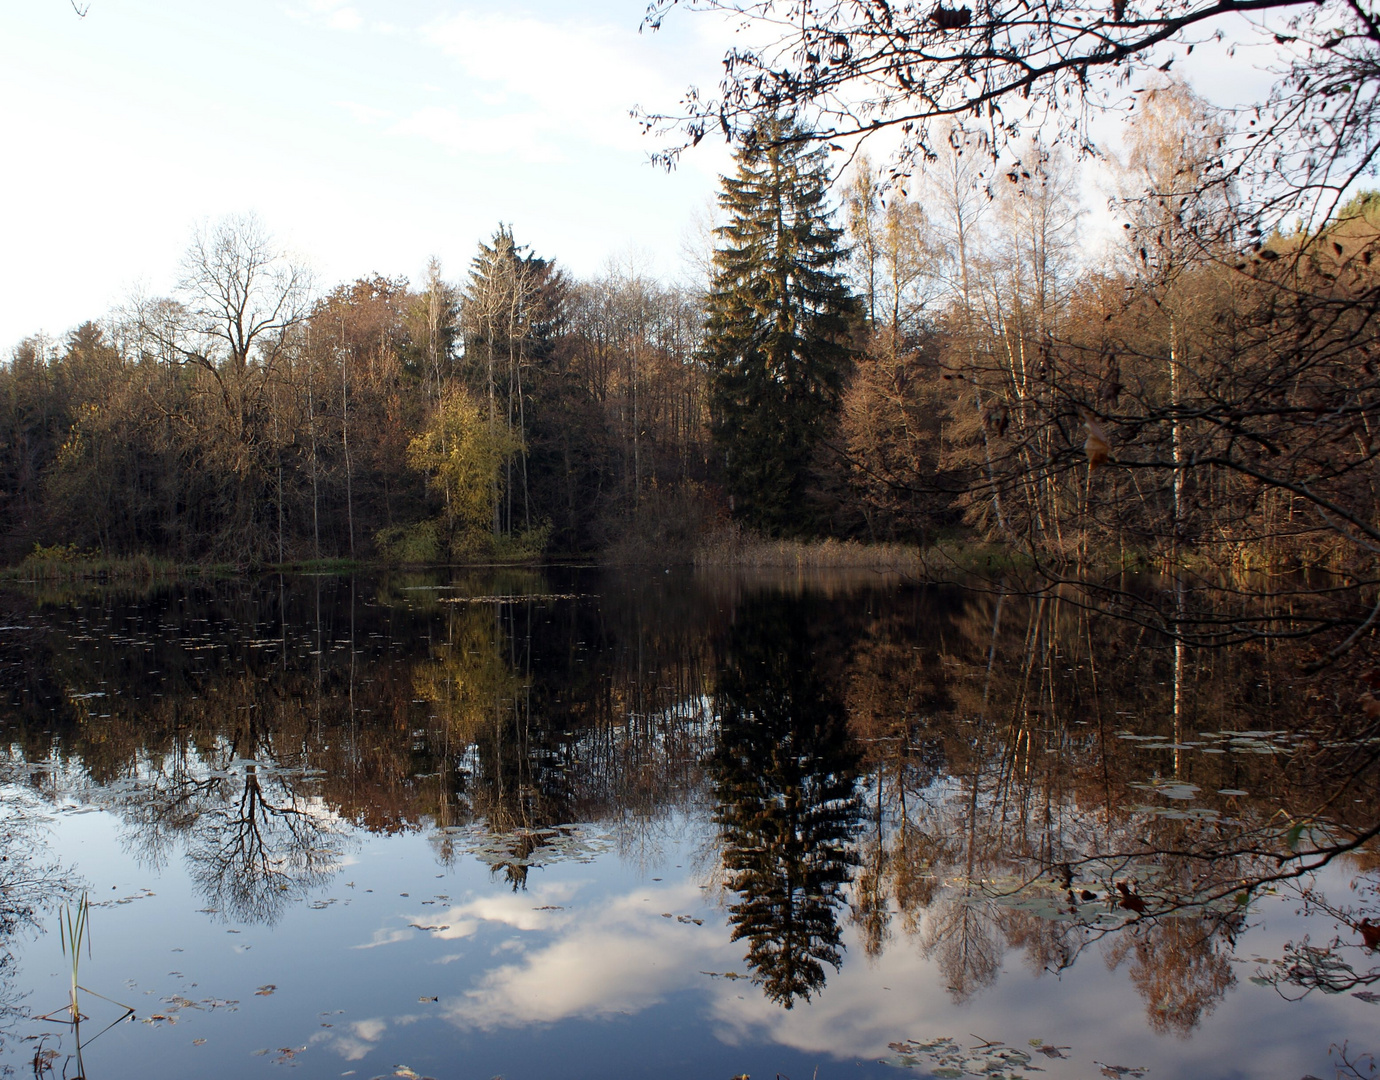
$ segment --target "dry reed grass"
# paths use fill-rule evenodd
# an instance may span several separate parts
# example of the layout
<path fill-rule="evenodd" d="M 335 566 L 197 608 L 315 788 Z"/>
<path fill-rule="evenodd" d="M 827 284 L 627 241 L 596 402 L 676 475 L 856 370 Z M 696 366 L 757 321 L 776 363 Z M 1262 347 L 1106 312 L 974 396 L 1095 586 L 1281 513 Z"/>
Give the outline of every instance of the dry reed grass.
<path fill-rule="evenodd" d="M 694 550 L 693 559 L 695 567 L 712 568 L 823 570 L 864 570 L 917 576 L 921 566 L 921 551 L 917 546 L 895 543 L 867 544 L 851 540 L 777 540 L 754 536 L 736 528 L 715 531 L 703 539 Z"/>

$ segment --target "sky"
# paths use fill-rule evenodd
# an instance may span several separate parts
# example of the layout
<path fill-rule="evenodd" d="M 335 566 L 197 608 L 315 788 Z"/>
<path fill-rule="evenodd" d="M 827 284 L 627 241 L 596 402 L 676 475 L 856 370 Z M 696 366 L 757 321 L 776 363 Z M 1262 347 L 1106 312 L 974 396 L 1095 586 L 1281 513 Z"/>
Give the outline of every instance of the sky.
<path fill-rule="evenodd" d="M 232 214 L 254 213 L 278 243 L 311 268 L 320 290 L 375 272 L 419 281 L 432 255 L 450 280 L 461 281 L 478 244 L 504 222 L 538 255 L 556 259 L 577 277 L 596 275 L 613 259 L 669 280 L 689 274 L 686 255 L 731 159 L 722 142 L 708 138 L 668 174 L 648 161 L 663 142 L 642 134 L 630 108 L 670 109 L 692 82 L 712 89 L 735 29 L 715 16 L 676 11 L 659 33 L 639 33 L 645 0 L 519 0 L 501 5 L 468 0 L 86 0 L 81 18 L 68 0 L 0 0 L 0 206 L 0 358 L 26 335 L 42 332 L 57 339 L 84 320 L 99 319 L 137 294 L 156 296 L 173 291 L 182 254 L 196 228 Z M 1222 103 L 1260 92 L 1259 71 L 1223 62 L 1224 46 L 1191 57 L 1195 84 Z M 1091 232 L 1113 228 L 1095 165 L 1083 163 Z"/>
<path fill-rule="evenodd" d="M 716 78 L 729 30 L 707 16 L 680 17 L 674 32 L 639 33 L 642 0 L 537 0 L 503 5 L 443 0 L 90 0 L 83 19 L 66 0 L 3 0 L 0 9 L 0 139 L 6 163 L 0 173 L 0 356 L 35 331 L 58 337 L 83 320 L 99 318 L 135 293 L 166 294 L 194 229 L 229 214 L 254 213 L 278 242 L 312 267 L 319 288 L 375 272 L 418 280 L 434 254 L 451 280 L 462 279 L 478 243 L 507 222 L 521 242 L 580 276 L 595 274 L 612 259 L 631 261 L 666 279 L 682 274 L 684 244 L 730 162 L 723 145 L 704 145 L 671 175 L 648 163 L 660 144 L 627 115 L 633 106 L 671 108 L 689 83 Z"/>

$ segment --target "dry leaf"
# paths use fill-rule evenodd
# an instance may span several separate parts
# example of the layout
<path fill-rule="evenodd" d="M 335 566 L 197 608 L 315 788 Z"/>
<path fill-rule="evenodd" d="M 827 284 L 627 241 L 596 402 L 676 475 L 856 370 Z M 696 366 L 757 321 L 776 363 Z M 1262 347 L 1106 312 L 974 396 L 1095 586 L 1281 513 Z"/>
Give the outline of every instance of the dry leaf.
<path fill-rule="evenodd" d="M 1094 469 L 1108 462 L 1111 448 L 1108 436 L 1094 415 L 1089 410 L 1080 407 L 1080 414 L 1088 431 L 1088 436 L 1083 447 L 1088 457 L 1090 469 Z"/>
<path fill-rule="evenodd" d="M 1117 906 L 1141 915 L 1148 909 L 1144 900 L 1130 889 L 1125 882 L 1116 882 L 1116 889 L 1122 894 Z"/>

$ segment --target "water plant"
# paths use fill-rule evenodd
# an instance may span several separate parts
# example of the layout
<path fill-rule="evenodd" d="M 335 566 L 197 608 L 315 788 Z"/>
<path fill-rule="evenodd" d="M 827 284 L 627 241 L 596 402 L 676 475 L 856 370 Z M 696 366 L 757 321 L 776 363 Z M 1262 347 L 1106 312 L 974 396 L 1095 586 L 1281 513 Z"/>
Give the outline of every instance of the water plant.
<path fill-rule="evenodd" d="M 78 996 L 81 947 L 84 940 L 89 958 L 91 948 L 89 922 L 89 896 L 84 891 L 74 910 L 64 903 L 60 912 L 59 921 L 60 939 L 64 956 L 71 955 L 69 1010 L 72 1024 L 79 1024 L 82 1018 L 79 1008 Z"/>

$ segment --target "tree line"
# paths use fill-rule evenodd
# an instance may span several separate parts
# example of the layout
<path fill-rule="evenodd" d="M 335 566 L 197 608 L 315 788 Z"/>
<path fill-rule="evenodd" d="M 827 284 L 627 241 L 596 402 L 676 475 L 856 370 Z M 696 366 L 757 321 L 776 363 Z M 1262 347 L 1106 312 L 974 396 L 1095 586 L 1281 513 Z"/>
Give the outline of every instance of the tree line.
<path fill-rule="evenodd" d="M 838 179 L 812 133 L 777 115 L 743 137 L 734 174 L 724 179 L 712 264 L 699 287 L 668 286 L 627 267 L 581 282 L 520 244 L 506 225 L 476 251 L 465 282 L 449 282 L 434 261 L 419 284 L 372 275 L 318 294 L 253 219 L 230 219 L 196 237 L 172 298 L 142 299 L 57 341 L 28 338 L 0 370 L 3 555 L 81 550 L 256 562 L 342 557 L 438 562 L 615 549 L 663 558 L 731 519 L 764 535 L 921 541 L 950 536 L 1004 542 L 1053 569 L 1128 562 L 1239 571 L 1314 564 L 1361 574 L 1379 540 L 1376 317 L 1380 200 L 1362 193 L 1317 226 L 1253 237 L 1226 188 L 1208 183 L 1225 121 L 1182 84 L 1167 82 L 1142 96 L 1118 170 L 1123 235 L 1104 259 L 1087 257 L 1074 164 L 1060 148 L 1029 140 L 1011 174 L 993 179 L 980 143 L 957 127 L 908 189 L 862 157 Z"/>
<path fill-rule="evenodd" d="M 4 556 L 13 561 L 40 545 L 119 555 L 148 551 L 177 558 L 259 562 L 388 554 L 428 562 L 542 544 L 565 551 L 598 548 L 641 498 L 705 480 L 702 368 L 693 361 L 699 314 L 691 296 L 630 268 L 613 267 L 595 280 L 578 282 L 520 245 L 506 226 L 478 249 L 464 284 L 449 283 L 434 260 L 419 285 L 373 274 L 312 297 L 306 273 L 282 256 L 257 220 L 229 218 L 197 237 L 183 262 L 178 290 L 171 298 L 138 299 L 106 319 L 84 323 L 60 341 L 27 338 L 0 371 L 0 503 L 4 512 Z"/>

